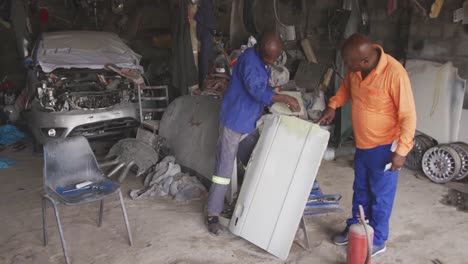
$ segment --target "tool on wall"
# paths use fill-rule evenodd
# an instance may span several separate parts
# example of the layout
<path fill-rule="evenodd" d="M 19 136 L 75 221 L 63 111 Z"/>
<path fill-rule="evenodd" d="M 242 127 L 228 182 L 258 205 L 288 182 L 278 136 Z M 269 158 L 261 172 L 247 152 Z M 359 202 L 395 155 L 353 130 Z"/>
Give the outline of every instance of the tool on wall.
<path fill-rule="evenodd" d="M 302 18 L 305 24 L 304 23 L 301 27 L 301 36 L 302 40 L 301 41 L 301 46 L 308 61 L 314 63 L 318 63 L 311 41 L 308 39 L 308 35 L 309 13 L 309 9 L 305 0 L 302 0 L 301 4 L 303 9 Z"/>
<path fill-rule="evenodd" d="M 358 10 L 360 15 L 359 32 L 363 33 L 364 34 L 369 34 L 370 32 L 370 20 L 368 12 L 367 3 L 367 1 L 365 0 L 358 0 L 358 2 L 356 6 Z"/>
<path fill-rule="evenodd" d="M 464 25 L 468 24 L 468 1 L 465 1 L 463 4 L 462 8 L 456 9 L 453 13 L 453 22 L 457 23 L 460 22 Z"/>
<path fill-rule="evenodd" d="M 277 4 L 278 6 L 278 0 L 274 0 L 273 2 L 274 6 L 274 11 L 276 23 L 276 28 L 281 37 L 286 41 L 292 41 L 296 40 L 296 35 L 295 26 L 293 25 L 287 25 L 281 22 L 278 15 L 278 9 Z"/>
<path fill-rule="evenodd" d="M 429 17 L 432 18 L 437 18 L 439 15 L 441 10 L 444 3 L 444 0 L 435 0 L 431 7 L 431 12 L 429 13 Z"/>
<path fill-rule="evenodd" d="M 414 5 L 419 12 L 425 17 L 429 16 L 428 15 L 428 11 L 420 4 L 418 0 L 412 0 L 413 5 Z"/>

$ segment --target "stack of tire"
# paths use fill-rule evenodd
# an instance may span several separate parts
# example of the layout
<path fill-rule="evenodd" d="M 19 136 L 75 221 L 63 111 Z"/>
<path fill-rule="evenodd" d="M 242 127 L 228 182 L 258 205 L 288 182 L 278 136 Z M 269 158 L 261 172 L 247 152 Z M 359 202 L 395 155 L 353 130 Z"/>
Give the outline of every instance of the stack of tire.
<path fill-rule="evenodd" d="M 466 143 L 460 142 L 438 145 L 436 141 L 427 135 L 420 134 L 415 137 L 414 142 L 414 147 L 407 157 L 406 166 L 413 170 L 422 170 L 427 177 L 432 181 L 436 183 L 445 183 L 451 181 L 460 181 L 468 177 L 468 146 Z"/>

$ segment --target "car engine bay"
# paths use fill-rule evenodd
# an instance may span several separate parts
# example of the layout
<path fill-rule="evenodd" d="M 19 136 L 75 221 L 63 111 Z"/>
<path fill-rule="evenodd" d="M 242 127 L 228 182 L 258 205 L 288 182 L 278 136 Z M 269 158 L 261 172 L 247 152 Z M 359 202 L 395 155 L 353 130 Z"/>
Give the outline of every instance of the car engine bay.
<path fill-rule="evenodd" d="M 137 102 L 137 90 L 133 81 L 106 70 L 76 69 L 58 69 L 50 73 L 37 72 L 37 79 L 36 99 L 45 111 L 50 112 L 62 112 L 74 110 L 92 110 L 101 109 L 128 102 Z"/>

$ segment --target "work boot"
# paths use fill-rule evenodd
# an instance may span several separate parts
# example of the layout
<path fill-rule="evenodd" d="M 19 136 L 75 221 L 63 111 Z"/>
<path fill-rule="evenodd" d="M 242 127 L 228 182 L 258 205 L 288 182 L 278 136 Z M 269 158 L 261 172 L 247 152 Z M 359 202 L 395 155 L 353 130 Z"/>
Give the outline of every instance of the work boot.
<path fill-rule="evenodd" d="M 332 240 L 334 244 L 339 245 L 347 245 L 348 243 L 348 233 L 349 231 L 348 226 L 345 230 L 340 233 L 333 236 Z"/>
<path fill-rule="evenodd" d="M 372 253 L 372 257 L 373 257 L 381 253 L 383 253 L 387 250 L 386 249 L 385 243 L 384 245 L 378 246 L 373 245 Z"/>
<path fill-rule="evenodd" d="M 222 232 L 222 227 L 220 223 L 219 218 L 218 216 L 207 216 L 206 222 L 208 230 L 212 235 L 217 236 L 221 234 Z"/>

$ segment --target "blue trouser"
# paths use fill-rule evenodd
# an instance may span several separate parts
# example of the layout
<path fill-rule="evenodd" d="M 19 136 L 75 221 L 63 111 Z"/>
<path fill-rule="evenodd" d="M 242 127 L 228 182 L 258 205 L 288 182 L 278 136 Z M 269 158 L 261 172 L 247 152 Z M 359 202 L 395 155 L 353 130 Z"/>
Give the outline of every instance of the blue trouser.
<path fill-rule="evenodd" d="M 212 185 L 211 185 L 208 199 L 207 212 L 209 216 L 219 215 L 223 211 L 224 205 L 224 199 L 229 186 L 234 167 L 239 144 L 242 134 L 221 125 L 217 146 L 216 161 L 214 174 L 212 177 Z"/>
<path fill-rule="evenodd" d="M 347 227 L 358 222 L 359 209 L 359 205 L 363 206 L 366 217 L 374 229 L 374 246 L 382 246 L 388 238 L 389 230 L 389 221 L 391 214 L 395 195 L 397 187 L 398 175 L 398 171 L 384 171 L 386 163 L 389 163 L 392 153 L 390 149 L 392 145 L 385 145 L 369 149 L 357 149 L 355 155 L 355 178 L 353 186 L 352 214 L 352 218 L 347 220 Z"/>

